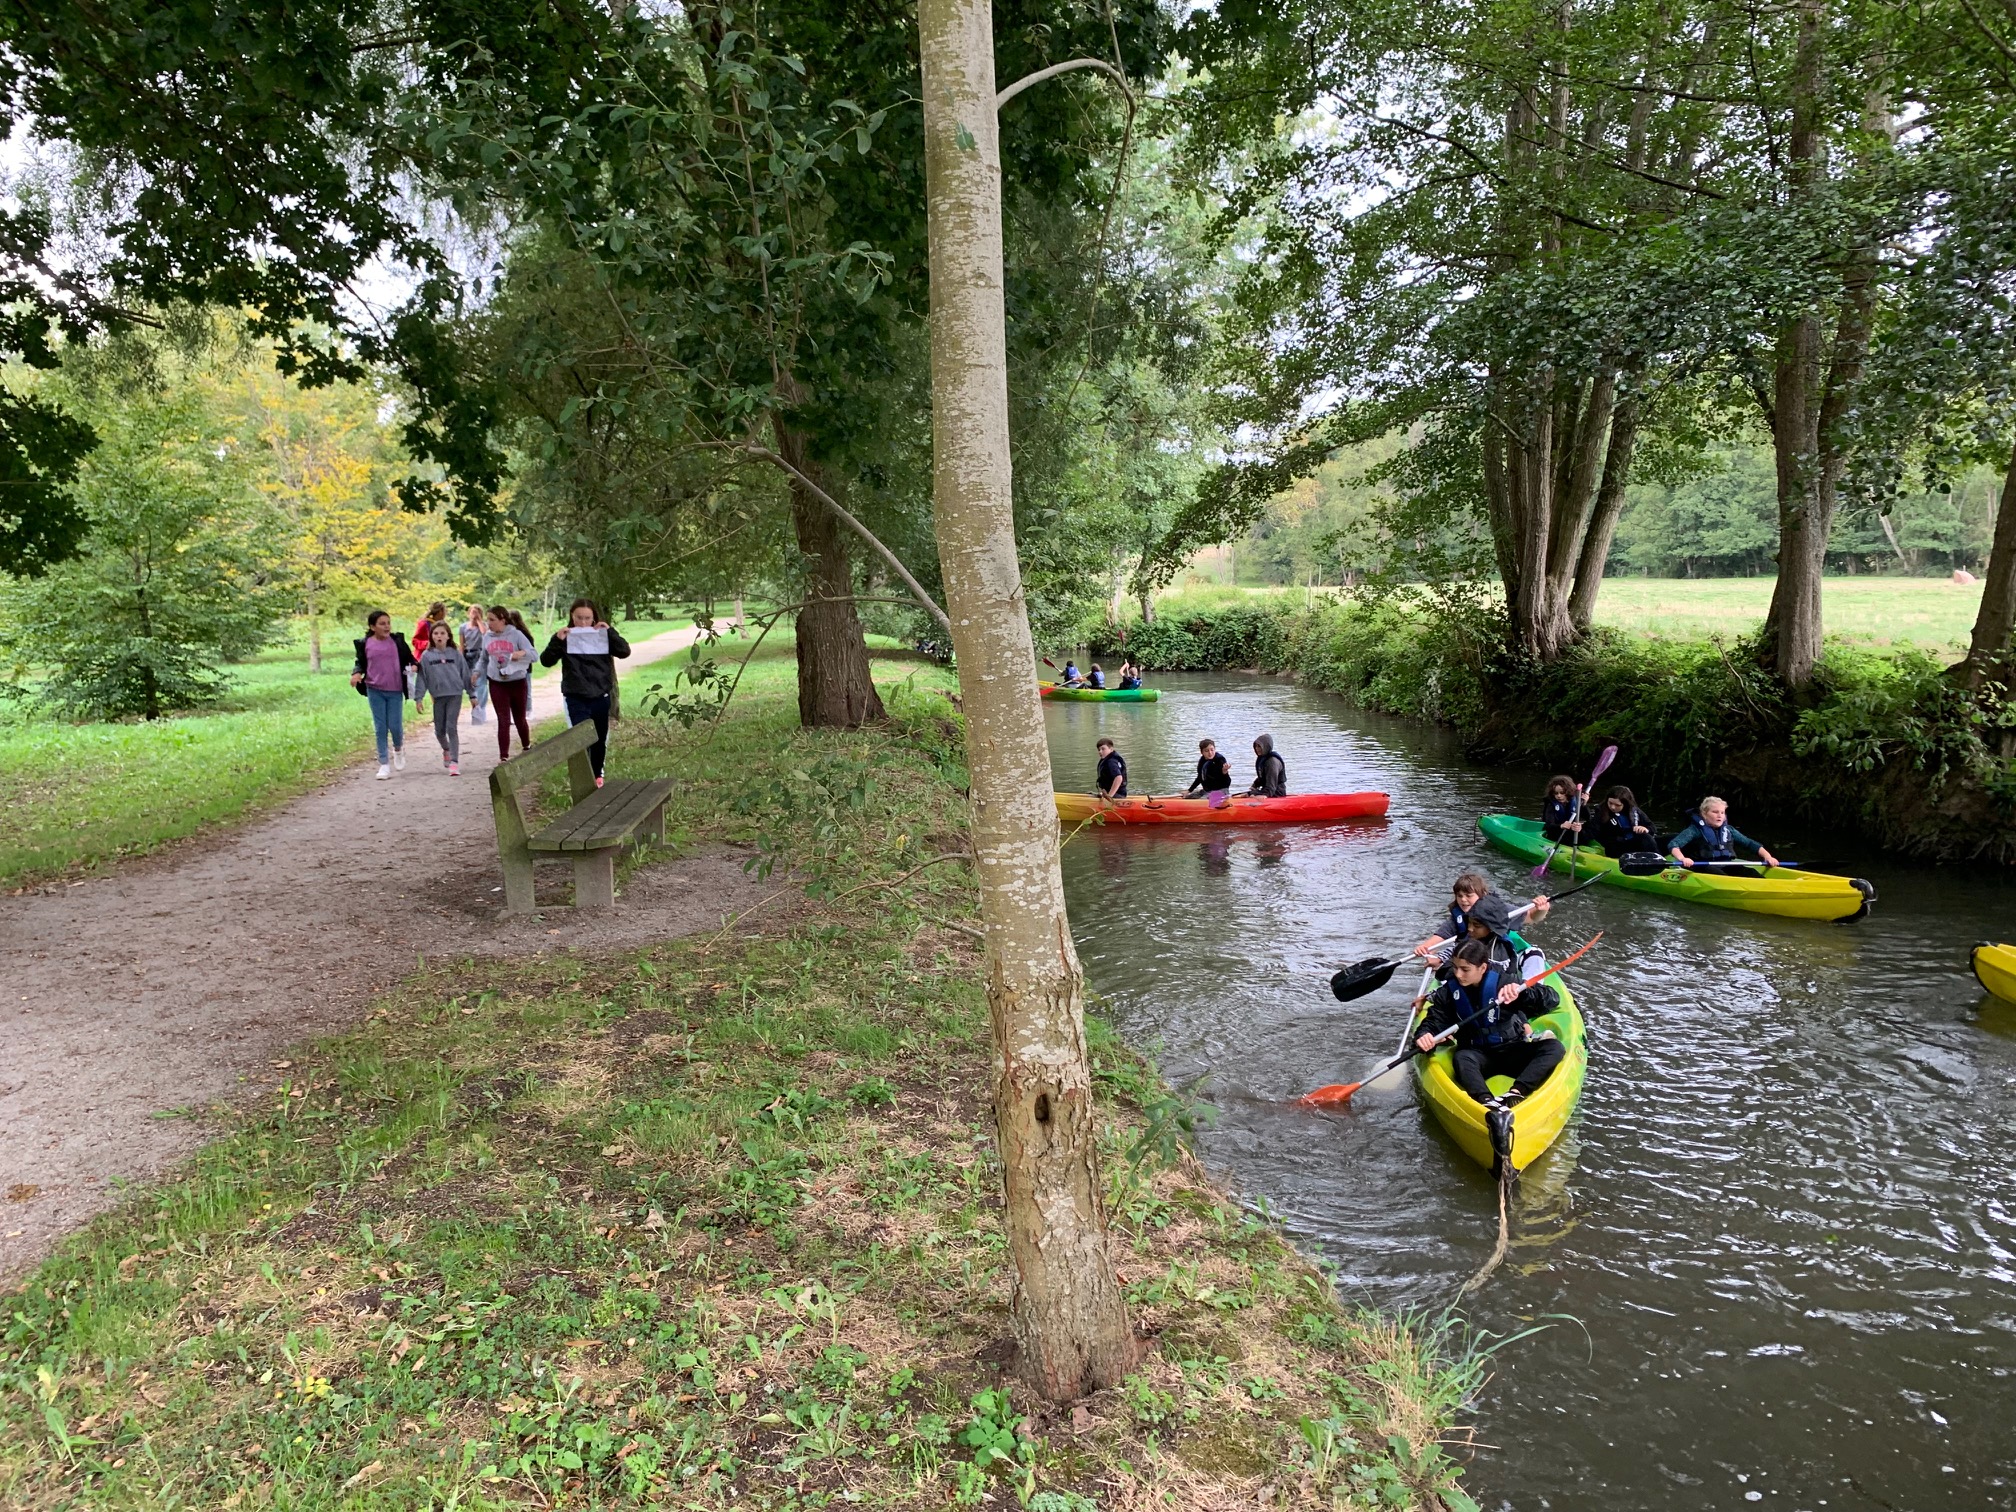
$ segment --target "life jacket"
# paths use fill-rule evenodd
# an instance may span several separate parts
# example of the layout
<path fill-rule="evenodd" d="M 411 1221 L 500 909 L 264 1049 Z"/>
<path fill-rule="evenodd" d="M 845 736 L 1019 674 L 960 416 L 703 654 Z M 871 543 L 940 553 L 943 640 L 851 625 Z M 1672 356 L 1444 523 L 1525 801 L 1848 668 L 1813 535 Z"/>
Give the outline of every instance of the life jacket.
<path fill-rule="evenodd" d="M 1515 1006 L 1498 1004 L 1495 999 L 1503 983 L 1503 974 L 1494 966 L 1488 968 L 1474 989 L 1455 984 L 1458 1000 L 1458 1019 L 1464 1019 L 1481 1011 L 1481 1015 L 1461 1029 L 1457 1037 L 1458 1043 L 1468 1047 L 1491 1049 L 1525 1041 L 1527 1034 L 1527 1019 Z"/>
<path fill-rule="evenodd" d="M 1452 902 L 1449 906 L 1446 918 L 1446 927 L 1442 932 L 1443 936 L 1454 940 L 1459 943 L 1467 936 L 1468 920 L 1468 913 Z"/>
<path fill-rule="evenodd" d="M 1732 826 L 1725 821 L 1721 826 L 1710 826 L 1696 813 L 1689 816 L 1691 823 L 1700 837 L 1690 844 L 1689 852 L 1696 861 L 1725 861 L 1737 859 L 1732 836 Z"/>

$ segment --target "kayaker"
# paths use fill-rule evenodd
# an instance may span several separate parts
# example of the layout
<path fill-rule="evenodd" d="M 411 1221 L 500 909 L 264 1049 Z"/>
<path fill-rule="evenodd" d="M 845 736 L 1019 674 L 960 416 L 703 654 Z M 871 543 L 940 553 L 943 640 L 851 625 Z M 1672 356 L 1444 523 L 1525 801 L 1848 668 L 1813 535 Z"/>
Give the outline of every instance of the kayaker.
<path fill-rule="evenodd" d="M 1276 752 L 1271 734 L 1263 734 L 1255 739 L 1253 747 L 1256 758 L 1256 776 L 1248 795 L 1272 798 L 1286 797 L 1287 793 L 1284 759 Z"/>
<path fill-rule="evenodd" d="M 1119 754 L 1112 739 L 1102 738 L 1095 745 L 1098 756 L 1096 783 L 1099 795 L 1107 801 L 1127 797 L 1127 767 L 1123 756 Z"/>
<path fill-rule="evenodd" d="M 1199 742 L 1200 755 L 1193 782 L 1183 795 L 1186 799 L 1209 795 L 1215 792 L 1228 792 L 1233 783 L 1227 760 L 1218 751 L 1214 741 L 1207 738 Z"/>
<path fill-rule="evenodd" d="M 1584 834 L 1583 845 L 1599 848 L 1612 857 L 1658 849 L 1657 836 L 1648 818 L 1638 806 L 1631 788 L 1617 784 L 1611 788 L 1600 806 L 1595 809 Z"/>
<path fill-rule="evenodd" d="M 1068 658 L 1063 672 L 1061 685 L 1067 687 L 1077 687 L 1083 685 L 1083 678 L 1073 659 Z"/>
<path fill-rule="evenodd" d="M 1671 856 L 1683 866 L 1691 867 L 1697 862 L 1724 862 L 1740 859 L 1738 851 L 1749 850 L 1766 866 L 1776 867 L 1778 863 L 1770 851 L 1729 823 L 1727 802 L 1720 797 L 1710 796 L 1703 799 L 1687 827 L 1674 837 L 1669 848 Z"/>
<path fill-rule="evenodd" d="M 1544 837 L 1551 842 L 1563 842 L 1573 844 L 1582 827 L 1579 811 L 1580 786 L 1572 776 L 1558 775 L 1549 781 L 1543 799 L 1541 817 Z"/>
<path fill-rule="evenodd" d="M 1101 666 L 1095 663 L 1091 667 L 1087 679 L 1087 686 L 1096 689 L 1104 689 L 1106 685 L 1105 675 Z"/>
<path fill-rule="evenodd" d="M 1565 1057 L 1565 1047 L 1551 1035 L 1533 1036 L 1530 1021 L 1559 1005 L 1559 991 L 1546 981 L 1525 987 L 1521 978 L 1494 965 L 1488 944 L 1472 939 L 1457 947 L 1448 976 L 1431 998 L 1417 1036 L 1417 1049 L 1430 1054 L 1439 1034 L 1470 1018 L 1456 1033 L 1452 1061 L 1453 1079 L 1478 1103 L 1491 1111 L 1511 1107 L 1537 1090 Z M 1489 1091 L 1488 1078 L 1499 1075 L 1513 1077 L 1513 1087 L 1502 1096 Z"/>
<path fill-rule="evenodd" d="M 1458 875 L 1452 885 L 1452 901 L 1443 920 L 1441 931 L 1418 943 L 1412 952 L 1418 959 L 1441 955 L 1455 942 L 1467 937 L 1469 914 L 1480 898 L 1491 891 L 1489 880 L 1474 871 Z"/>
<path fill-rule="evenodd" d="M 1499 894 L 1485 893 L 1468 912 L 1467 929 L 1470 940 L 1485 944 L 1490 953 L 1489 960 L 1494 967 L 1516 978 L 1529 977 L 1545 969 L 1545 954 L 1512 928 L 1512 906 Z M 1551 908 L 1551 900 L 1542 894 L 1528 906 L 1524 920 L 1529 925 L 1545 917 Z"/>
<path fill-rule="evenodd" d="M 1123 659 L 1119 672 L 1118 689 L 1123 690 L 1139 689 L 1142 685 L 1141 669 L 1128 659 Z"/>

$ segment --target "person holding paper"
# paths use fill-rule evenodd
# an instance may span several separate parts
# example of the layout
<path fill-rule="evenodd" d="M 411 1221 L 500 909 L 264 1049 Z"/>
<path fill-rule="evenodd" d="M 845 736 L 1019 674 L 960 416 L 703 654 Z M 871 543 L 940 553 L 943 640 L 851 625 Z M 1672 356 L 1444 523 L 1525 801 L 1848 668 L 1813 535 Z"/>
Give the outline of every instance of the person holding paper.
<path fill-rule="evenodd" d="M 569 624 L 555 631 L 541 655 L 543 666 L 561 665 L 561 688 L 570 726 L 589 719 L 594 722 L 598 738 L 588 751 L 598 788 L 603 785 L 607 735 L 616 679 L 614 659 L 629 657 L 630 645 L 602 616 L 593 601 L 578 597 L 569 608 Z"/>

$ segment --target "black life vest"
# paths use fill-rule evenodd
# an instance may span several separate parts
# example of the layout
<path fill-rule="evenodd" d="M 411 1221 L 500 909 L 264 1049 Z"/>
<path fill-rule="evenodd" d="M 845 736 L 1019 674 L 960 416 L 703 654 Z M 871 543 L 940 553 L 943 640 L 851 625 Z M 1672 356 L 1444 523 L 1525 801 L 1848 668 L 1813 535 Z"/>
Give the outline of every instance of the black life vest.
<path fill-rule="evenodd" d="M 1696 861 L 1725 861 L 1737 859 L 1732 836 L 1732 826 L 1725 821 L 1721 826 L 1710 826 L 1697 814 L 1690 817 L 1699 837 L 1689 848 L 1689 852 Z"/>
<path fill-rule="evenodd" d="M 1477 1048 L 1496 1049 L 1508 1044 L 1522 1042 L 1527 1036 L 1527 1019 L 1514 1005 L 1505 1005 L 1495 1002 L 1503 981 L 1501 972 L 1494 966 L 1488 968 L 1474 989 L 1455 984 L 1458 998 L 1458 1019 L 1468 1018 L 1472 1013 L 1481 1015 L 1464 1026 L 1457 1037 L 1459 1044 Z"/>

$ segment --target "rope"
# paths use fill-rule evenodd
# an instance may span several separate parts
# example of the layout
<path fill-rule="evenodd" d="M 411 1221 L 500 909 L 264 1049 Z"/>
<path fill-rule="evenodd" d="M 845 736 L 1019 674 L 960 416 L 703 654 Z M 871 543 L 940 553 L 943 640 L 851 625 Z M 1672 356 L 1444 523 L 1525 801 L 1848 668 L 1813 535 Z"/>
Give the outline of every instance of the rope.
<path fill-rule="evenodd" d="M 1500 1160 L 1499 1165 L 1498 1196 L 1499 1227 L 1496 1245 L 1490 1258 L 1464 1285 L 1458 1293 L 1459 1299 L 1478 1289 L 1505 1259 L 1509 1248 L 1508 1194 L 1517 1174 L 1509 1160 Z"/>

